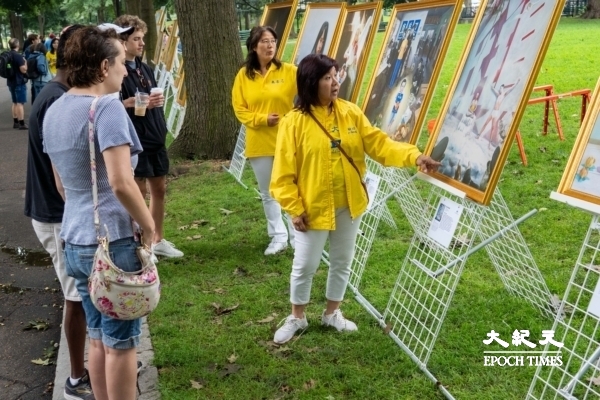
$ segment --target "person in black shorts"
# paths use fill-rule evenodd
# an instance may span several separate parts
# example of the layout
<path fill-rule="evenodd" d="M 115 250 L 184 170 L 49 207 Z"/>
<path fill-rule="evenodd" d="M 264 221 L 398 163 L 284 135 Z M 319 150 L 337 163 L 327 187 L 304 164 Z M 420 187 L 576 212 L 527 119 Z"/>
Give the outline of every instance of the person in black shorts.
<path fill-rule="evenodd" d="M 139 154 L 138 162 L 135 172 L 135 178 L 142 193 L 145 197 L 148 185 L 150 192 L 150 210 L 155 222 L 155 233 L 153 243 L 153 254 L 169 257 L 182 257 L 184 253 L 176 248 L 174 244 L 164 239 L 163 232 L 164 213 L 166 189 L 166 178 L 169 168 L 169 161 L 165 144 L 167 131 L 163 108 L 164 100 L 162 93 L 151 93 L 151 89 L 157 87 L 152 69 L 146 64 L 141 61 L 144 45 L 143 37 L 147 30 L 147 24 L 136 16 L 122 15 L 114 23 L 122 28 L 133 27 L 133 31 L 128 31 L 120 35 L 126 50 L 126 68 L 128 74 L 123 81 L 121 92 L 123 103 L 133 123 L 143 148 L 143 153 Z M 144 117 L 135 115 L 135 95 L 138 91 L 150 94 L 149 101 Z"/>

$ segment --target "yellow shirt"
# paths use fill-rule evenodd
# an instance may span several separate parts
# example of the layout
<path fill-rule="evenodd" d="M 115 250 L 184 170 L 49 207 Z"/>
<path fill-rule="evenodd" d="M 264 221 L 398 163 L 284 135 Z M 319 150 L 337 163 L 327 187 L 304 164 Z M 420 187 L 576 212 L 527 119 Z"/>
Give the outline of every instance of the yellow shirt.
<path fill-rule="evenodd" d="M 323 107 L 315 107 L 313 114 L 326 129 L 333 138 L 340 142 L 330 144 L 331 153 L 332 175 L 333 183 L 334 208 L 348 207 L 348 202 L 345 181 L 343 163 L 341 159 L 344 157 L 338 146 L 343 147 L 343 142 L 342 144 L 338 125 L 335 117 L 335 113 L 329 113 L 327 108 Z M 321 133 L 325 136 L 324 132 Z"/>
<path fill-rule="evenodd" d="M 293 108 L 293 100 L 297 93 L 296 78 L 296 66 L 284 62 L 278 70 L 273 63 L 264 77 L 257 71 L 254 79 L 250 80 L 246 75 L 246 68 L 244 67 L 239 71 L 235 79 L 232 91 L 232 101 L 235 114 L 239 121 L 246 126 L 246 144 L 245 153 L 246 157 L 274 156 L 276 140 L 278 130 L 277 126 L 269 127 L 267 123 L 268 114 L 279 113 L 280 119 Z"/>
<path fill-rule="evenodd" d="M 324 230 L 335 230 L 334 168 L 331 155 L 331 142 L 309 115 L 302 114 L 299 110 L 293 110 L 280 122 L 270 187 L 271 196 L 294 218 L 306 212 L 308 216 L 309 229 Z M 361 215 L 366 209 L 368 200 L 360 181 L 366 174 L 365 154 L 386 166 L 404 167 L 416 165 L 416 160 L 421 153 L 416 146 L 406 143 L 394 141 L 378 128 L 372 126 L 359 107 L 354 104 L 337 98 L 333 108 L 343 148 L 353 160 L 361 173 L 361 178 L 344 156 L 340 157 L 343 167 L 343 175 L 349 210 L 353 219 Z M 316 119 L 322 118 L 321 111 L 317 108 L 314 112 Z"/>
<path fill-rule="evenodd" d="M 56 67 L 56 58 L 57 58 L 56 54 L 57 53 L 53 54 L 49 51 L 46 53 L 46 57 L 48 61 L 49 69 L 53 76 L 56 75 L 57 72 Z"/>

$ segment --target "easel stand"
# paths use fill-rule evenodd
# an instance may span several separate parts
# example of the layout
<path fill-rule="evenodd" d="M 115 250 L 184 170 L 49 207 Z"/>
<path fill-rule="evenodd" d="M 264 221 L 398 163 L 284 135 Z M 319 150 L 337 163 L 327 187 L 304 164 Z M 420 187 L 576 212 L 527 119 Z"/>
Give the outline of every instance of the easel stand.
<path fill-rule="evenodd" d="M 413 204 L 422 204 L 420 211 L 421 221 L 413 224 L 416 229 L 385 311 L 381 313 L 358 290 L 361 271 L 353 268 L 356 276 L 349 286 L 358 301 L 378 322 L 398 345 L 438 387 L 447 398 L 454 399 L 449 392 L 426 367 L 467 259 L 473 253 L 485 247 L 505 285 L 510 292 L 524 297 L 545 314 L 554 315 L 550 303 L 550 293 L 535 265 L 531 261 L 529 252 L 523 250 L 522 246 L 526 246 L 516 226 L 538 212 L 534 210 L 514 221 L 499 192 L 495 192 L 493 206 L 486 207 L 468 200 L 463 192 L 420 173 L 418 177 L 430 182 L 432 186 L 425 201 L 420 197 L 412 200 Z M 434 217 L 442 197 L 452 200 L 464 208 L 449 248 L 444 247 L 428 237 L 426 228 Z M 534 272 L 533 276 L 527 276 L 525 272 L 513 279 L 514 271 L 524 266 L 529 266 L 529 273 Z M 404 190 L 392 191 L 393 196 L 412 192 Z M 499 269 L 497 263 L 509 263 L 503 269 Z M 526 294 L 526 288 L 537 295 Z M 403 189 L 415 182 L 410 181 Z M 517 261 L 510 261 L 511 256 Z"/>
<path fill-rule="evenodd" d="M 600 398 L 600 337 L 600 206 L 569 197 L 558 193 L 552 193 L 551 198 L 579 208 L 592 214 L 592 219 L 583 243 L 558 313 L 553 324 L 554 339 L 565 344 L 560 350 L 562 358 L 560 365 L 538 367 L 528 392 L 527 399 L 557 399 L 580 400 Z M 548 352 L 550 343 L 543 349 Z M 597 379 L 596 384 L 592 379 Z"/>

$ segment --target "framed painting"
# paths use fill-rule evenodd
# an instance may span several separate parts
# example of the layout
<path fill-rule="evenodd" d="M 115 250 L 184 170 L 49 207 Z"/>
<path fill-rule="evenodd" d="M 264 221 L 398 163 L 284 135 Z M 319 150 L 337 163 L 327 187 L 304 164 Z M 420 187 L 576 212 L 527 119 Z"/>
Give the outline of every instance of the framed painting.
<path fill-rule="evenodd" d="M 329 54 L 331 45 L 336 39 L 337 28 L 340 17 L 346 5 L 346 2 L 328 2 L 326 3 L 309 3 L 307 7 L 292 58 L 294 64 L 298 65 L 303 58 L 310 54 Z"/>
<path fill-rule="evenodd" d="M 485 205 L 489 204 L 501 173 L 512 142 L 564 5 L 565 0 L 483 0 L 474 20 L 465 49 L 427 146 L 426 153 L 443 164 L 432 176 L 464 192 L 470 199 Z"/>
<path fill-rule="evenodd" d="M 447 50 L 461 11 L 461 7 L 456 0 L 430 0 L 398 5 L 394 7 L 387 27 L 383 45 L 377 59 L 375 70 L 372 75 L 363 104 L 363 111 L 373 125 L 378 127 L 395 140 L 415 144 L 418 139 Z"/>
<path fill-rule="evenodd" d="M 276 32 L 278 40 L 277 53 L 276 55 L 279 60 L 282 57 L 290 30 L 291 30 L 298 5 L 298 0 L 291 0 L 269 4 L 265 6 L 260 23 L 261 26 L 270 26 Z"/>
<path fill-rule="evenodd" d="M 558 192 L 568 196 L 580 199 L 593 204 L 600 205 L 600 80 L 599 80 L 594 91 L 587 113 L 578 135 L 566 169 L 559 185 Z"/>
<path fill-rule="evenodd" d="M 382 2 L 372 2 L 345 8 L 340 18 L 341 30 L 330 52 L 339 65 L 338 80 L 340 84 L 339 97 L 346 100 L 354 102 L 358 96 L 360 85 L 368 59 L 373 40 L 378 28 L 382 6 Z"/>

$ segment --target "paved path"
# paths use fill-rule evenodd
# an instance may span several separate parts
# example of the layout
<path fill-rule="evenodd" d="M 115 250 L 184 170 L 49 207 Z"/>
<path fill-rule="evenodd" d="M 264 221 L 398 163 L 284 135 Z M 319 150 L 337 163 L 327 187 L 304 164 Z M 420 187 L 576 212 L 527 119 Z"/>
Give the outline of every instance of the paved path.
<path fill-rule="evenodd" d="M 25 189 L 28 135 L 26 131 L 13 130 L 10 95 L 4 80 L 0 78 L 0 400 L 19 400 L 62 399 L 63 386 L 69 371 L 69 365 L 66 341 L 61 327 L 63 299 L 51 261 L 39 243 L 28 218 L 23 215 L 24 193 Z M 153 353 L 146 323 L 143 329 L 144 338 L 138 354 L 145 366 L 140 375 L 141 400 L 159 399 L 156 388 L 157 370 L 150 365 Z M 24 330 L 30 321 L 44 321 L 49 327 L 45 330 Z M 49 359 L 53 363 L 45 366 L 32 363 L 36 359 Z M 28 103 L 25 113 L 28 120 L 30 107 Z M 53 349 L 53 357 L 45 357 Z"/>

